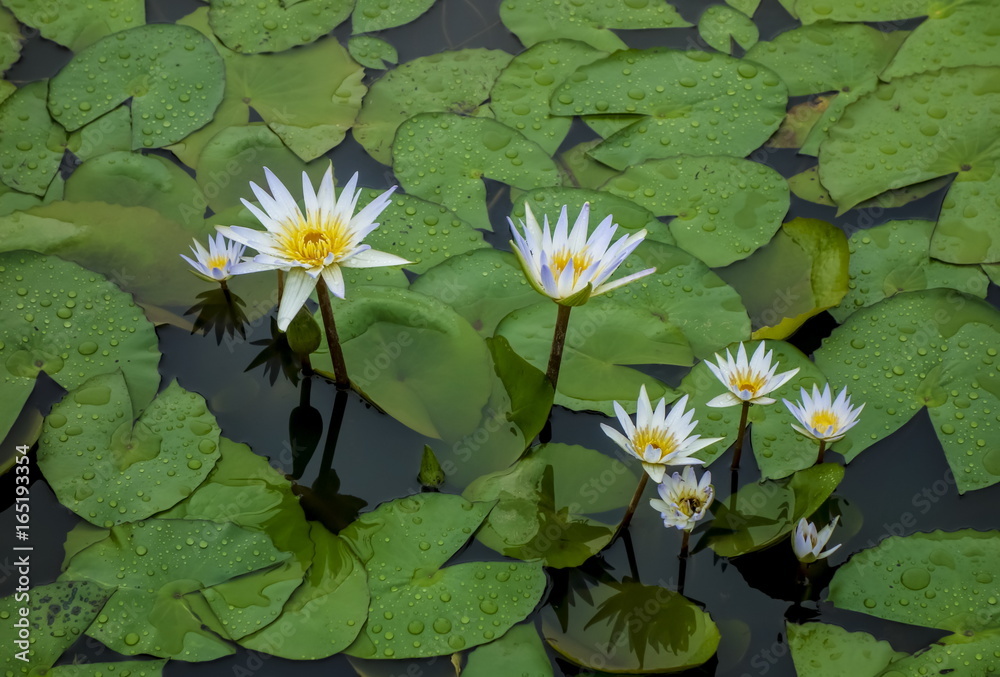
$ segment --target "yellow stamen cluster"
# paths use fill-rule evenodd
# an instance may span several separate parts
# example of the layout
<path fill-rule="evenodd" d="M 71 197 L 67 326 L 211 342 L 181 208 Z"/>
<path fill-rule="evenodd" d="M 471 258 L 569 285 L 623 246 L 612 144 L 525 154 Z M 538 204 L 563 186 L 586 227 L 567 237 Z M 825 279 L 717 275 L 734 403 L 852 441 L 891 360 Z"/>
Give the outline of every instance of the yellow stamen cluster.
<path fill-rule="evenodd" d="M 812 415 L 811 422 L 811 427 L 816 430 L 821 431 L 825 431 L 831 428 L 835 433 L 839 424 L 838 417 L 830 410 L 819 410 Z"/>
<path fill-rule="evenodd" d="M 660 459 L 664 458 L 676 450 L 677 443 L 673 436 L 658 429 L 641 428 L 637 430 L 631 441 L 635 451 L 641 457 L 646 448 L 651 445 L 660 452 Z"/>
<path fill-rule="evenodd" d="M 571 260 L 574 267 L 574 283 L 577 281 L 581 273 L 591 265 L 592 261 L 591 257 L 587 251 L 572 251 L 568 248 L 564 248 L 554 254 L 551 262 L 551 266 L 554 277 L 558 278 L 564 269 L 568 266 Z"/>
<path fill-rule="evenodd" d="M 752 372 L 739 371 L 734 374 L 730 381 L 730 385 L 738 391 L 748 391 L 752 394 L 756 394 L 765 384 L 765 380 L 762 375 Z"/>
<path fill-rule="evenodd" d="M 324 265 L 329 254 L 333 254 L 333 261 L 339 260 L 352 249 L 348 231 L 338 219 L 317 224 L 306 221 L 301 221 L 288 225 L 280 237 L 280 243 L 288 258 L 312 266 Z"/>

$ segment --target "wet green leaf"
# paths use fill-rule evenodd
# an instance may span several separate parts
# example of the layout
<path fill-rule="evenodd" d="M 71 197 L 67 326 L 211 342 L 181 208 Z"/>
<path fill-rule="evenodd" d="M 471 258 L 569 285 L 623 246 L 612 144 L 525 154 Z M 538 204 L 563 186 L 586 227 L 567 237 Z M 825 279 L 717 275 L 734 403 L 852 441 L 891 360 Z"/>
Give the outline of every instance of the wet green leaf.
<path fill-rule="evenodd" d="M 658 216 L 675 216 L 668 226 L 678 245 L 712 267 L 723 266 L 744 258 L 769 241 L 780 226 L 789 206 L 788 186 L 782 176 L 767 166 L 743 159 L 720 156 L 684 157 L 650 161 L 628 169 L 624 173 L 608 182 L 603 189 L 642 205 Z"/>
<path fill-rule="evenodd" d="M 105 37 L 77 54 L 50 82 L 48 107 L 53 118 L 69 131 L 77 130 L 130 98 L 133 120 L 132 149 L 159 148 L 178 141 L 210 120 L 223 95 L 224 71 L 222 60 L 209 40 L 192 28 L 168 24 L 154 24 L 125 30 Z M 95 93 L 93 81 L 99 78 L 103 84 Z"/>
<path fill-rule="evenodd" d="M 219 428 L 201 396 L 184 390 L 174 381 L 137 417 L 129 397 L 129 389 L 121 372 L 96 375 L 69 392 L 61 402 L 52 407 L 39 440 L 38 457 L 39 466 L 62 504 L 93 524 L 104 527 L 143 519 L 171 507 L 190 494 L 206 477 L 219 457 Z M 130 487 L 125 491 L 117 490 L 121 486 Z"/>
<path fill-rule="evenodd" d="M 1000 629 L 994 628 L 984 631 L 967 631 L 945 637 L 925 650 L 891 663 L 881 677 L 919 677 L 936 673 L 941 675 L 952 674 L 968 677 L 990 677 L 1000 670 Z"/>
<path fill-rule="evenodd" d="M 927 1 L 927 11 L 918 13 L 928 17 L 916 27 L 900 48 L 894 59 L 881 74 L 883 80 L 929 71 L 935 71 L 945 67 L 978 66 L 1000 66 L 1000 14 L 994 11 L 995 7 L 989 0 L 958 0 L 943 6 Z"/>
<path fill-rule="evenodd" d="M 735 499 L 735 510 L 730 508 L 733 500 L 713 504 L 714 519 L 699 546 L 707 545 L 719 556 L 734 557 L 767 548 L 786 538 L 793 530 L 801 518 L 811 516 L 837 487 L 844 476 L 844 467 L 837 464 L 825 463 L 801 470 L 788 478 L 749 484 L 738 490 Z"/>
<path fill-rule="evenodd" d="M 70 0 L 52 0 L 44 3 L 33 0 L 4 0 L 4 5 L 16 15 L 19 21 L 40 31 L 41 35 L 74 51 L 79 51 L 104 36 L 145 24 L 145 8 L 143 0 L 103 0 L 97 3 L 83 4 Z"/>
<path fill-rule="evenodd" d="M 888 642 L 878 640 L 870 634 L 859 632 L 849 632 L 837 625 L 815 622 L 802 624 L 786 623 L 788 641 L 797 674 L 801 677 L 841 677 L 848 674 L 857 677 L 877 677 L 891 662 L 905 656 L 905 653 L 895 651 Z"/>
<path fill-rule="evenodd" d="M 27 675 L 32 669 L 43 670 L 51 667 L 67 649 L 77 641 L 95 619 L 113 590 L 91 582 L 68 580 L 32 588 L 26 594 L 12 594 L 0 600 L 0 615 L 10 630 L 5 630 L 5 640 L 8 644 L 0 661 L 0 665 L 7 675 Z M 19 635 L 17 627 L 22 621 L 30 639 L 30 649 L 14 642 Z M 21 609 L 26 609 L 28 613 L 23 617 Z"/>
<path fill-rule="evenodd" d="M 986 295 L 989 281 L 980 267 L 951 265 L 929 258 L 928 251 L 934 222 L 918 220 L 899 220 L 854 233 L 849 240 L 850 252 L 850 289 L 839 306 L 829 310 L 838 322 L 843 322 L 852 313 L 860 308 L 870 306 L 886 298 L 902 292 L 933 288 L 951 288 L 982 298 Z"/>
<path fill-rule="evenodd" d="M 329 32 L 348 18 L 354 6 L 353 0 L 313 0 L 282 5 L 281 0 L 211 0 L 209 17 L 213 30 L 229 49 L 244 53 L 279 52 L 310 43 Z"/>
<path fill-rule="evenodd" d="M 801 145 L 801 154 L 816 155 L 829 130 L 842 116 L 844 109 L 859 98 L 875 89 L 879 73 L 890 61 L 908 34 L 904 30 L 886 33 L 865 25 L 835 24 L 826 22 L 785 31 L 771 41 L 760 43 L 747 52 L 746 58 L 760 63 L 774 70 L 786 82 L 790 96 L 803 96 L 833 92 L 835 96 L 826 99 L 827 105 Z M 806 108 L 802 112 L 811 113 L 812 109 Z"/>
<path fill-rule="evenodd" d="M 529 47 L 539 42 L 556 38 L 569 38 L 587 43 L 598 49 L 611 52 L 627 47 L 611 30 L 632 29 L 683 28 L 691 25 L 682 18 L 673 7 L 664 0 L 652 0 L 644 3 L 626 0 L 602 0 L 578 4 L 566 3 L 553 3 L 542 0 L 510 0 L 500 5 L 500 17 L 504 24 L 525 46 Z"/>
<path fill-rule="evenodd" d="M 946 176 L 887 191 L 856 205 L 857 210 L 878 209 L 887 209 L 902 206 L 923 198 L 947 186 L 952 180 L 952 176 Z M 836 206 L 836 204 L 819 180 L 819 169 L 818 164 L 787 179 L 791 193 L 802 199 L 826 206 Z"/>
<path fill-rule="evenodd" d="M 400 126 L 393 144 L 393 168 L 400 183 L 406 191 L 428 200 L 443 204 L 477 228 L 492 230 L 485 202 L 486 191 L 482 178 L 493 179 L 524 190 L 560 184 L 560 176 L 556 165 L 543 149 L 513 129 L 493 120 L 463 116 L 451 113 L 425 113 L 410 118 Z"/>
<path fill-rule="evenodd" d="M 146 320 L 129 295 L 122 292 L 98 273 L 87 271 L 72 263 L 32 252 L 16 251 L 0 254 L 0 402 L 0 436 L 6 434 L 34 386 L 37 373 L 44 371 L 63 388 L 74 389 L 94 375 L 121 369 L 128 384 L 134 410 L 141 410 L 152 400 L 159 383 L 157 338 L 152 325 Z"/>
<path fill-rule="evenodd" d="M 26 85 L 0 103 L 0 128 L 11 130 L 15 128 L 21 130 L 16 134 L 4 134 L 0 139 L 0 180 L 9 187 L 21 192 L 43 196 L 58 171 L 66 143 L 66 132 L 50 119 L 45 103 L 49 85 L 43 81 Z"/>
<path fill-rule="evenodd" d="M 824 116 L 832 101 L 836 98 L 837 94 L 817 96 L 799 104 L 790 107 L 780 127 L 765 145 L 772 148 L 789 148 L 800 149 L 816 125 Z M 804 199 L 811 199 L 801 194 L 791 184 L 792 176 L 789 180 L 791 191 Z M 815 172 L 816 168 L 810 168 L 796 177 L 811 171 Z M 833 205 L 831 200 L 829 203 L 822 203 Z"/>
<path fill-rule="evenodd" d="M 726 4 L 732 7 L 749 17 L 753 16 L 760 4 L 760 0 L 726 0 Z"/>
<path fill-rule="evenodd" d="M 124 677 L 161 677 L 167 660 L 120 661 L 107 663 L 68 664 L 50 668 L 45 674 L 51 677 L 113 677 L 117 675 Z"/>
<path fill-rule="evenodd" d="M 507 418 L 521 430 L 525 441 L 530 442 L 541 431 L 548 419 L 548 414 L 551 409 L 554 391 L 545 373 L 533 366 L 514 352 L 508 341 L 502 335 L 485 340 L 490 350 L 495 372 L 503 385 L 510 403 L 510 411 Z"/>
<path fill-rule="evenodd" d="M 116 108 L 78 129 L 70 134 L 67 141 L 67 149 L 73 153 L 78 159 L 85 161 L 107 153 L 130 150 L 132 146 L 131 140 L 132 128 L 131 108 L 127 105 L 123 105 Z"/>
<path fill-rule="evenodd" d="M 705 9 L 699 19 L 698 26 L 699 35 L 708 45 L 725 54 L 733 54 L 733 43 L 738 45 L 745 50 L 750 49 L 759 40 L 759 32 L 757 27 L 749 17 L 744 13 L 727 5 L 714 5 Z"/>
<path fill-rule="evenodd" d="M 745 156 L 763 144 L 779 126 L 785 114 L 787 91 L 779 77 L 767 68 L 721 54 L 656 48 L 644 50 L 624 50 L 580 68 L 552 96 L 552 114 L 564 116 L 622 114 L 643 116 L 612 135 L 591 151 L 592 157 L 621 171 L 650 158 L 664 158 L 683 154 Z"/>
<path fill-rule="evenodd" d="M 352 16 L 352 28 L 354 34 L 373 32 L 396 27 L 412 22 L 431 8 L 435 0 L 412 0 L 400 3 L 387 3 L 380 0 L 357 0 Z"/>
<path fill-rule="evenodd" d="M 574 410 L 595 410 L 613 416 L 613 400 L 633 412 L 640 385 L 644 384 L 651 398 L 667 396 L 669 401 L 675 399 L 673 390 L 658 380 L 627 366 L 649 364 L 690 364 L 693 357 L 687 340 L 679 328 L 652 311 L 599 298 L 572 310 L 560 372 L 555 402 Z M 539 369 L 545 369 L 550 355 L 557 308 L 549 299 L 524 309 L 514 311 L 501 322 L 496 332 L 508 339 L 515 351 Z"/>
<path fill-rule="evenodd" d="M 524 560 L 540 559 L 548 567 L 563 568 L 578 566 L 608 545 L 616 527 L 587 516 L 626 506 L 639 480 L 622 461 L 581 446 L 551 443 L 535 447 L 508 469 L 479 477 L 462 494 L 470 501 L 498 501 L 477 536 L 482 543 L 506 556 Z"/>
<path fill-rule="evenodd" d="M 387 70 L 389 64 L 398 64 L 398 51 L 389 43 L 376 37 L 365 35 L 357 35 L 350 38 L 348 45 L 348 49 L 353 59 L 366 68 L 381 70 Z"/>
<path fill-rule="evenodd" d="M 467 541 L 493 508 L 491 503 L 470 503 L 458 496 L 432 493 L 412 496 L 381 504 L 341 532 L 366 566 L 372 598 L 369 618 L 356 642 L 345 653 L 364 658 L 403 658 L 446 655 L 493 640 L 531 613 L 543 593 L 547 581 L 540 563 L 472 562 L 441 568 Z"/>
<path fill-rule="evenodd" d="M 830 585 L 829 598 L 836 606 L 889 620 L 959 633 L 995 628 L 1000 616 L 996 603 L 994 580 L 1000 577 L 1000 533 L 993 531 L 984 532 L 965 529 L 952 532 L 937 531 L 886 538 L 875 547 L 857 553 L 838 569 Z"/>
<path fill-rule="evenodd" d="M 557 150 L 570 128 L 572 118 L 552 116 L 549 111 L 549 101 L 552 93 L 578 68 L 608 54 L 576 40 L 552 40 L 538 43 L 515 57 L 497 78 L 490 95 L 490 107 L 497 120 L 519 131 L 528 139 L 535 142 L 551 155 Z"/>
<path fill-rule="evenodd" d="M 469 653 L 466 665 L 461 672 L 464 677 L 494 677 L 497 667 L 502 665 L 504 670 L 522 677 L 553 677 L 553 667 L 534 623 L 530 622 L 514 626 L 499 639 L 480 647 Z"/>
<path fill-rule="evenodd" d="M 582 142 L 558 155 L 557 159 L 566 177 L 565 184 L 583 188 L 597 190 L 611 178 L 618 175 L 617 171 L 595 160 L 589 156 L 588 152 L 602 141 L 600 139 Z"/>
<path fill-rule="evenodd" d="M 19 23 L 11 12 L 5 7 L 0 7 L 0 74 L 5 73 L 20 57 L 22 46 L 22 37 Z"/>
<path fill-rule="evenodd" d="M 352 134 L 371 156 L 386 165 L 392 164 L 392 143 L 398 127 L 410 117 L 422 112 L 451 112 L 463 115 L 492 116 L 492 111 L 481 105 L 488 100 L 494 81 L 511 59 L 511 55 L 500 50 L 470 49 L 425 56 L 409 61 L 390 71 L 372 85 L 352 130 Z"/>

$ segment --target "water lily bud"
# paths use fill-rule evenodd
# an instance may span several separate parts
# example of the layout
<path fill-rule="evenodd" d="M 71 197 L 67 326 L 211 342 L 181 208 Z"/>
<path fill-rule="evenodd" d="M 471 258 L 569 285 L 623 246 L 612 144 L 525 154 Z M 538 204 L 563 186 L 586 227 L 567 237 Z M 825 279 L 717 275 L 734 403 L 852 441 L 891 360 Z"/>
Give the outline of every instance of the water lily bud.
<path fill-rule="evenodd" d="M 418 478 L 422 486 L 430 488 L 438 488 L 443 484 L 446 478 L 444 472 L 433 451 L 430 446 L 425 445 L 421 462 Z"/>
<path fill-rule="evenodd" d="M 303 307 L 298 312 L 289 325 L 286 331 L 286 339 L 293 352 L 300 355 L 308 355 L 316 351 L 320 346 L 322 334 L 322 330 L 311 314 Z"/>

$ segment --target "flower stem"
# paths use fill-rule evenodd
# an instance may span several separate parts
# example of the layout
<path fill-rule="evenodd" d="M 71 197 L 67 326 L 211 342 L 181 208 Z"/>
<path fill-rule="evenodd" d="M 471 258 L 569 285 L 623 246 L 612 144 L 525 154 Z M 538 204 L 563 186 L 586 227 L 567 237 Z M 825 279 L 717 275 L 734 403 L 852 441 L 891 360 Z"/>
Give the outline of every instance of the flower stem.
<path fill-rule="evenodd" d="M 683 596 L 684 590 L 686 579 L 686 573 L 689 550 L 689 546 L 690 530 L 683 530 L 681 549 L 679 555 L 679 560 L 678 581 L 677 592 Z"/>
<path fill-rule="evenodd" d="M 558 304 L 558 311 L 553 338 L 551 351 L 546 374 L 548 379 L 555 389 L 557 383 L 567 331 L 570 314 L 572 307 Z"/>
<path fill-rule="evenodd" d="M 740 464 L 742 448 L 745 434 L 750 403 L 749 401 L 743 401 L 741 415 L 734 447 L 734 453 L 731 465 L 731 469 L 738 469 Z"/>
<path fill-rule="evenodd" d="M 622 532 L 627 529 L 650 476 L 644 471 L 636 491 L 633 496 L 628 506 L 625 514 L 615 534 L 615 538 Z"/>
<path fill-rule="evenodd" d="M 347 370 L 335 323 L 329 296 L 325 283 L 321 281 L 316 287 L 320 307 L 334 371 L 336 388 L 343 389 L 350 389 L 350 381 L 347 374 Z"/>
<path fill-rule="evenodd" d="M 276 270 L 277 276 L 277 280 L 278 302 L 280 304 L 281 299 L 283 296 L 284 291 L 285 275 L 284 271 L 280 270 Z"/>
<path fill-rule="evenodd" d="M 821 464 L 824 460 L 824 455 L 826 447 L 826 440 L 820 440 L 819 449 L 816 464 Z"/>

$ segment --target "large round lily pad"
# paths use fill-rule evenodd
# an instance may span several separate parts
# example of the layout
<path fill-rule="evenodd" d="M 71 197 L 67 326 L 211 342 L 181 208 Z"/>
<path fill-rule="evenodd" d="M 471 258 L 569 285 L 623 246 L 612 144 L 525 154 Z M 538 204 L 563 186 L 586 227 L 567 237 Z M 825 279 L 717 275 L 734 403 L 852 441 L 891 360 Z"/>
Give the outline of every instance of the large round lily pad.
<path fill-rule="evenodd" d="M 340 535 L 350 543 L 367 569 L 372 601 L 369 617 L 357 641 L 345 653 L 364 658 L 410 658 L 451 654 L 495 639 L 533 611 L 545 588 L 546 578 L 540 563 L 472 562 L 441 568 L 469 539 L 493 507 L 491 503 L 470 503 L 458 496 L 432 493 L 416 495 L 382 504 L 343 530 Z"/>
<path fill-rule="evenodd" d="M 780 78 L 767 68 L 721 54 L 655 48 L 644 50 L 624 50 L 578 69 L 552 96 L 552 114 L 565 116 L 623 114 L 643 116 L 607 138 L 589 153 L 596 159 L 619 170 L 652 158 L 664 158 L 682 154 L 745 156 L 763 144 L 779 126 L 785 114 L 787 90 Z"/>
<path fill-rule="evenodd" d="M 145 24 L 145 4 L 143 0 L 102 0 L 90 3 L 81 3 L 74 0 L 48 0 L 42 3 L 35 0 L 5 0 L 4 5 L 12 11 L 21 22 L 38 30 L 44 38 L 60 44 L 74 51 L 79 51 L 100 38 L 115 32 L 137 27 Z"/>
<path fill-rule="evenodd" d="M 348 18 L 354 6 L 353 0 L 315 0 L 291 3 L 280 0 L 211 0 L 209 16 L 213 30 L 230 49 L 244 53 L 279 52 L 310 43 L 329 32 Z"/>
<path fill-rule="evenodd" d="M 0 103 L 0 128 L 9 130 L 18 129 L 17 133 L 6 133 L 0 137 L 0 179 L 6 186 L 22 192 L 43 196 L 58 171 L 66 143 L 66 132 L 50 119 L 45 103 L 49 85 L 45 82 L 36 82 L 24 86 Z"/>
<path fill-rule="evenodd" d="M 804 677 L 841 677 L 848 674 L 857 677 L 877 677 L 893 661 L 907 654 L 895 651 L 888 642 L 878 640 L 870 634 L 859 632 L 850 632 L 837 625 L 813 622 L 800 625 L 792 623 L 785 624 L 788 640 L 797 675 Z"/>

